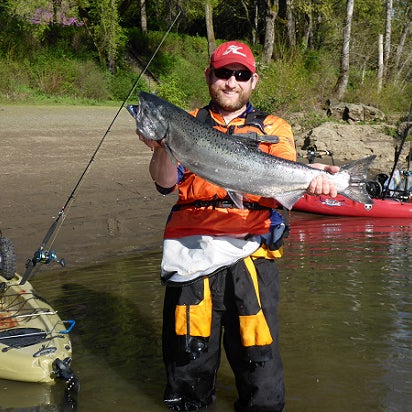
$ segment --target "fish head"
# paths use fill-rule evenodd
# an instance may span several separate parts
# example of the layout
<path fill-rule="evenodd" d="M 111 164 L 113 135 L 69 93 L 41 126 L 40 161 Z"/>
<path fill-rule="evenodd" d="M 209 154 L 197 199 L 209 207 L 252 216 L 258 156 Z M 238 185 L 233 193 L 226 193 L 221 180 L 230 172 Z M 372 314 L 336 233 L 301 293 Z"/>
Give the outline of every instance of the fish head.
<path fill-rule="evenodd" d="M 158 97 L 142 92 L 139 95 L 139 105 L 129 105 L 125 107 L 135 119 L 137 132 L 144 137 L 151 140 L 160 141 L 164 140 L 167 136 L 169 123 L 162 113 L 163 109 L 162 105 L 159 106 Z"/>

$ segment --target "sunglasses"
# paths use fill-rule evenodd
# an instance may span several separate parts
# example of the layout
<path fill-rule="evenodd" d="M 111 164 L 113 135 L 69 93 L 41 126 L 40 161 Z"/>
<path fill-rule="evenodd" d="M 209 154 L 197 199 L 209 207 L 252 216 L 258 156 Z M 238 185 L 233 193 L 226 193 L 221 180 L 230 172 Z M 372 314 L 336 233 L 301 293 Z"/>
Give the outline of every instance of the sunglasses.
<path fill-rule="evenodd" d="M 252 76 L 252 73 L 248 70 L 235 70 L 223 68 L 219 68 L 221 69 L 213 69 L 215 76 L 219 79 L 229 80 L 233 75 L 235 77 L 236 81 L 241 82 L 249 81 Z"/>

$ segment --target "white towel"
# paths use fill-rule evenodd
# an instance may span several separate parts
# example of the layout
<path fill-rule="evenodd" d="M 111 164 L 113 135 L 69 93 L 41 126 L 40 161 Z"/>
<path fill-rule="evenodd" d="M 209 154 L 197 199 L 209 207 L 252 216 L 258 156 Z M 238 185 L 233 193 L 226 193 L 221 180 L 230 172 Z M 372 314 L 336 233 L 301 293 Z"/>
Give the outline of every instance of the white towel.
<path fill-rule="evenodd" d="M 168 280 L 174 282 L 187 282 L 202 276 L 208 275 L 221 268 L 229 266 L 242 259 L 250 255 L 260 247 L 260 236 L 246 240 L 223 236 L 196 235 L 177 239 L 165 239 L 163 243 L 163 256 L 161 264 L 161 276 L 163 280 Z"/>

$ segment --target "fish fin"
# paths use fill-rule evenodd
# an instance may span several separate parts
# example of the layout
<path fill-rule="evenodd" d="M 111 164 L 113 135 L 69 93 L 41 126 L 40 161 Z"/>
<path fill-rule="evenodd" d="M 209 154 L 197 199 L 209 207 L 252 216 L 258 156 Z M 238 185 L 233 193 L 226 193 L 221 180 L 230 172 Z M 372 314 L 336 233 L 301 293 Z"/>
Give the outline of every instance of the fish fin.
<path fill-rule="evenodd" d="M 229 190 L 227 190 L 227 192 L 230 198 L 238 209 L 244 209 L 243 200 L 243 194 Z"/>
<path fill-rule="evenodd" d="M 255 150 L 259 148 L 259 144 L 261 144 L 256 140 L 250 139 L 243 135 L 231 135 L 231 138 L 236 141 L 238 145 L 241 145 L 245 147 L 250 150 Z"/>
<path fill-rule="evenodd" d="M 293 206 L 303 195 L 306 191 L 304 190 L 295 190 L 293 191 L 285 192 L 275 196 L 275 200 L 279 202 L 282 206 L 289 210 L 291 210 Z"/>
<path fill-rule="evenodd" d="M 372 199 L 369 195 L 366 190 L 366 184 L 361 183 L 357 186 L 348 186 L 341 194 L 350 199 L 354 201 L 359 203 L 373 205 L 374 203 Z"/>
<path fill-rule="evenodd" d="M 355 161 L 341 167 L 341 171 L 346 171 L 350 176 L 349 185 L 341 194 L 345 196 L 354 201 L 365 204 L 372 204 L 374 203 L 367 191 L 366 187 L 366 183 L 367 171 L 372 163 L 377 156 L 373 155 Z"/>
<path fill-rule="evenodd" d="M 255 132 L 248 132 L 250 133 L 242 134 L 237 134 L 231 135 L 246 144 L 249 145 L 257 146 L 261 143 L 279 143 L 279 137 L 275 135 L 262 135 Z"/>

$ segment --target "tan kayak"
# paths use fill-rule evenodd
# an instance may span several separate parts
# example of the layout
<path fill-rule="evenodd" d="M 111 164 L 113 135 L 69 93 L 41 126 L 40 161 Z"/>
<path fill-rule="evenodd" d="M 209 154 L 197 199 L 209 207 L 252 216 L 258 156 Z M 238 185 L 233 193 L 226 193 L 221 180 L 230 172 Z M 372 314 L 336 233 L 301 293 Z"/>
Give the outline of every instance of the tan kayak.
<path fill-rule="evenodd" d="M 51 383 L 57 378 L 62 378 L 69 381 L 73 375 L 69 366 L 72 354 L 71 342 L 68 334 L 74 325 L 74 321 L 62 321 L 55 310 L 43 299 L 38 296 L 29 282 L 20 286 L 21 276 L 15 274 L 10 280 L 0 275 L 0 378 L 19 381 L 32 382 L 42 382 Z"/>

